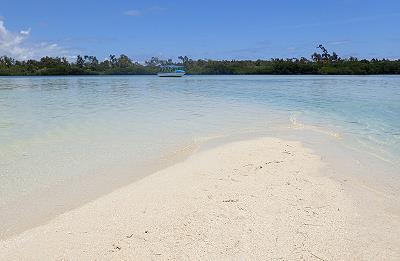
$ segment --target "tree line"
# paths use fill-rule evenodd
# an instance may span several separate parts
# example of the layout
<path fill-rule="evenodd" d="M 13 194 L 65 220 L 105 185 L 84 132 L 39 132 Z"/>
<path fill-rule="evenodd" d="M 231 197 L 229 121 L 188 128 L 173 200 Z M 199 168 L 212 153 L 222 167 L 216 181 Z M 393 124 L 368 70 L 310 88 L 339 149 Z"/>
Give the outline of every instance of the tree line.
<path fill-rule="evenodd" d="M 355 57 L 341 58 L 334 52 L 330 54 L 324 46 L 320 45 L 318 47 L 319 51 L 312 54 L 309 60 L 306 57 L 286 59 L 275 58 L 267 60 L 206 60 L 202 59 L 194 60 L 186 56 L 178 56 L 179 62 L 174 63 L 172 59 L 164 60 L 157 57 L 153 57 L 149 60 L 142 63 L 136 62 L 127 56 L 123 54 L 119 56 L 111 55 L 106 60 L 100 61 L 94 56 L 77 56 L 76 61 L 70 62 L 64 57 L 44 57 L 39 60 L 27 60 L 19 61 L 7 56 L 0 56 L 0 76 L 7 76 L 59 75 L 137 75 L 156 74 L 161 66 L 176 64 L 184 66 L 188 74 L 211 75 L 256 74 L 295 75 L 297 74 L 334 75 L 359 75 L 382 74 L 400 74 L 400 59 L 396 60 L 382 59 L 358 59 Z"/>

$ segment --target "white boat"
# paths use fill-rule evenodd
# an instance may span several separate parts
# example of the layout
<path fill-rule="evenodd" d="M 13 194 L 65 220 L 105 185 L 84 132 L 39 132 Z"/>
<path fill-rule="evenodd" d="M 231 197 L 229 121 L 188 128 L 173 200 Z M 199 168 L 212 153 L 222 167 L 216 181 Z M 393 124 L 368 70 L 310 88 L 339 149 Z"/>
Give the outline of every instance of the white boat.
<path fill-rule="evenodd" d="M 161 71 L 156 74 L 160 77 L 180 77 L 184 76 L 186 72 L 183 70 L 184 68 L 183 66 L 169 65 L 165 66 L 163 66 L 161 67 Z"/>

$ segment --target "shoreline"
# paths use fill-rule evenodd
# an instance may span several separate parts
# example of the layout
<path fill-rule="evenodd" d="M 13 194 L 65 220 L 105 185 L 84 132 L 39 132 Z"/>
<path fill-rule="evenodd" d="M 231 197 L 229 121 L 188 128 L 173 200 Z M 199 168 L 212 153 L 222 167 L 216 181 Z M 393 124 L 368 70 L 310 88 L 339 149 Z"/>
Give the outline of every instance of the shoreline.
<path fill-rule="evenodd" d="M 197 150 L 200 145 L 195 142 L 189 142 L 182 146 L 178 146 L 174 149 L 164 153 L 160 158 L 150 160 L 139 166 L 136 166 L 134 171 L 125 169 L 126 168 L 115 170 L 118 174 L 115 178 L 107 172 L 94 175 L 82 176 L 75 180 L 70 180 L 53 186 L 45 191 L 40 191 L 30 195 L 31 199 L 24 198 L 19 201 L 11 202 L 1 208 L 3 209 L 12 208 L 12 210 L 2 214 L 0 213 L 0 218 L 3 218 L 3 224 L 0 224 L 1 229 L 11 226 L 9 230 L 0 229 L 0 241 L 14 237 L 26 231 L 47 223 L 58 216 L 73 210 L 111 193 L 116 190 L 138 181 L 163 169 L 183 161 Z M 70 193 L 74 190 L 79 191 L 78 193 Z M 52 195 L 51 199 L 48 195 Z M 26 219 L 27 215 L 30 219 Z"/>
<path fill-rule="evenodd" d="M 311 76 L 332 77 L 336 77 L 334 76 L 343 77 L 367 77 L 382 76 L 386 77 L 389 76 L 400 77 L 400 74 L 185 74 L 185 76 L 279 76 L 283 76 L 287 77 L 294 76 L 292 77 L 301 76 Z M 28 77 L 26 78 L 32 77 L 36 78 L 43 77 L 89 77 L 111 77 L 128 76 L 126 77 L 133 76 L 157 76 L 156 72 L 155 74 L 81 74 L 75 75 L 71 74 L 65 75 L 61 74 L 57 75 L 0 75 L 0 78 L 19 78 Z"/>
<path fill-rule="evenodd" d="M 267 130 L 263 130 L 233 133 L 226 135 L 222 135 L 199 138 L 186 142 L 172 150 L 163 154 L 160 158 L 151 160 L 142 166 L 136 167 L 134 172 L 129 171 L 130 174 L 117 174 L 118 184 L 113 179 L 104 175 L 83 177 L 79 179 L 79 183 L 71 183 L 59 184 L 51 189 L 33 197 L 32 200 L 20 204 L 10 205 L 15 211 L 3 212 L 3 220 L 12 220 L 13 223 L 3 222 L 3 227 L 6 228 L 12 225 L 11 229 L 1 231 L 0 236 L 0 241 L 9 239 L 31 229 L 47 223 L 58 216 L 73 210 L 107 195 L 158 172 L 188 159 L 193 155 L 231 143 L 266 137 L 273 137 L 293 142 L 300 142 L 308 148 L 312 149 L 321 159 L 325 164 L 330 164 L 331 168 L 324 174 L 335 180 L 352 180 L 353 183 L 384 195 L 394 200 L 400 193 L 400 180 L 393 175 L 397 173 L 399 169 L 396 165 L 368 152 L 350 146 L 341 140 L 341 134 L 332 130 L 321 129 L 315 126 L 302 124 L 292 121 L 292 126 L 279 126 L 271 127 Z M 68 188 L 78 186 L 79 193 L 67 196 Z M 391 207 L 395 212 L 400 214 L 400 204 L 393 203 Z M 84 186 L 89 191 L 82 194 Z M 49 194 L 53 194 L 52 198 L 48 199 Z M 24 219 L 27 215 L 30 219 Z"/>
<path fill-rule="evenodd" d="M 345 180 L 331 174 L 338 170 L 326 162 L 306 144 L 288 139 L 243 137 L 243 141 L 216 142 L 175 164 L 56 217 L 47 223 L 0 242 L 0 259 L 54 259 L 67 258 L 90 259 L 168 258 L 199 257 L 230 258 L 234 257 L 273 258 L 346 259 L 357 256 L 361 259 L 370 259 L 374 257 L 400 258 L 400 219 L 397 211 L 390 199 L 351 180 Z"/>

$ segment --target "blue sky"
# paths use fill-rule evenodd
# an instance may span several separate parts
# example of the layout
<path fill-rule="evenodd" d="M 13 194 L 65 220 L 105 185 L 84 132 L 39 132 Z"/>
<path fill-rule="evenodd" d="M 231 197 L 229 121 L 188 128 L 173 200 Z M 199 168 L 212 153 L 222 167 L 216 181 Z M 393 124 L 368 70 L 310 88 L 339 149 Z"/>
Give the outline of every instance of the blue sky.
<path fill-rule="evenodd" d="M 160 1 L 122 0 L 71 0 L 67 1 L 47 0 L 1 0 L 0 9 L 0 55 L 10 55 L 20 59 L 37 58 L 44 55 L 73 57 L 79 54 L 95 55 L 102 59 L 110 54 L 125 54 L 136 60 L 142 61 L 152 56 L 175 59 L 178 55 L 187 55 L 193 58 L 234 59 L 264 59 L 278 57 L 309 57 L 319 43 L 326 46 L 328 50 L 335 51 L 341 56 L 347 57 L 351 55 L 366 58 L 383 58 L 400 59 L 400 0 L 394 0 L 338 0 L 334 1 L 296 0 L 215 0 L 187 1 L 181 0 Z"/>

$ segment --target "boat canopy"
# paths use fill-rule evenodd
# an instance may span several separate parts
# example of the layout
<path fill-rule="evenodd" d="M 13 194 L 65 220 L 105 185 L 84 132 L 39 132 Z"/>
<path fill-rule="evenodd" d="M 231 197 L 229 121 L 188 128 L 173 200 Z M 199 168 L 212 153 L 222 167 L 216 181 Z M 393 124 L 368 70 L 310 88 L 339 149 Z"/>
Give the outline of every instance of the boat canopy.
<path fill-rule="evenodd" d="M 185 66 L 175 65 L 162 65 L 161 68 L 165 68 L 178 69 L 183 69 L 184 67 Z"/>
<path fill-rule="evenodd" d="M 174 65 L 164 65 L 160 66 L 162 72 L 184 72 L 184 66 Z"/>

